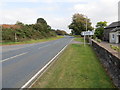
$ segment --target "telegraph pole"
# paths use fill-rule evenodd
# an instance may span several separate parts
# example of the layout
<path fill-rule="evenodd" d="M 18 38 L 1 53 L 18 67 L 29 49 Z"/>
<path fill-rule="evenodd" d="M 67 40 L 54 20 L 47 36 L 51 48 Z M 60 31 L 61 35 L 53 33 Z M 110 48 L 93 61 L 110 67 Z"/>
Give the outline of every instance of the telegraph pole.
<path fill-rule="evenodd" d="M 84 32 L 84 34 L 84 47 L 85 45 L 85 40 L 86 36 Z M 86 17 L 86 32 L 87 30 L 87 15 Z"/>
<path fill-rule="evenodd" d="M 15 34 L 15 43 L 17 40 L 16 31 Z"/>

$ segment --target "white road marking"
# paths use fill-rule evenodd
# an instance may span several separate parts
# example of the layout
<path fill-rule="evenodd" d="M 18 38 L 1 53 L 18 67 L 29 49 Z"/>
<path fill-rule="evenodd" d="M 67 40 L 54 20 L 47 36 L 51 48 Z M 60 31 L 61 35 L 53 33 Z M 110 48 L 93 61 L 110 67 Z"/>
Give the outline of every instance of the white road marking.
<path fill-rule="evenodd" d="M 20 88 L 20 90 L 22 90 L 28 86 L 33 80 L 35 80 L 36 77 L 49 66 L 59 54 L 65 50 L 65 49 L 73 39 L 70 41 L 69 41 L 67 45 L 58 53 L 57 54 L 57 55 L 52 58 L 47 64 L 34 75 L 31 79 Z M 33 84 L 29 87 L 27 88 L 30 88 Z M 34 81 L 33 83 L 35 83 Z"/>
<path fill-rule="evenodd" d="M 11 48 L 11 46 L 15 46 L 16 45 L 4 46 L 3 44 L 2 48 L 2 52 L 12 51 L 21 49 L 30 47 L 41 44 L 49 42 L 50 41 L 45 41 L 47 42 L 42 42 L 30 44 L 21 44 L 20 49 L 19 47 L 15 48 Z M 17 44 L 17 46 L 18 46 L 18 45 Z M 26 47 L 26 45 L 27 45 L 27 46 Z M 22 46 L 24 47 L 21 47 Z"/>
<path fill-rule="evenodd" d="M 17 58 L 15 57 L 21 56 L 28 53 L 29 52 L 24 52 L 26 53 L 22 53 L 9 58 L 3 59 L 5 60 L 1 60 L 0 62 L 4 62 L 9 60 L 10 59 Z"/>
<path fill-rule="evenodd" d="M 39 49 L 47 47 L 54 44 L 57 44 L 59 42 L 54 42 L 53 44 L 49 44 L 45 46 L 37 48 Z"/>
<path fill-rule="evenodd" d="M 39 49 L 50 46 L 52 44 L 48 44 L 48 45 L 41 47 L 37 48 Z"/>

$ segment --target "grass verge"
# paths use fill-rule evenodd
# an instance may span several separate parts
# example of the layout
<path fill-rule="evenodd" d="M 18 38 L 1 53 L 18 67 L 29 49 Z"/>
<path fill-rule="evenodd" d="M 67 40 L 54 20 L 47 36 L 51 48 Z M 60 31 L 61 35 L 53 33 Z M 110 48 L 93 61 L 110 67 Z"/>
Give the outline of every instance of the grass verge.
<path fill-rule="evenodd" d="M 74 39 L 75 41 L 84 42 L 84 39 L 82 38 L 76 38 Z"/>
<path fill-rule="evenodd" d="M 113 88 L 114 86 L 104 70 L 99 61 L 94 52 L 91 48 L 91 47 L 87 45 L 84 48 L 84 45 L 74 44 L 70 44 L 66 49 L 60 56 L 56 62 L 44 73 L 32 87 L 33 88 Z M 81 39 L 77 39 L 78 41 L 80 40 L 81 42 Z"/>
<path fill-rule="evenodd" d="M 33 40 L 26 41 L 20 42 L 6 42 L 0 43 L 0 45 L 10 45 L 23 44 L 28 44 L 35 43 L 48 41 L 55 40 L 62 38 L 64 37 L 62 36 L 56 36 L 58 37 L 45 38 L 46 39 Z"/>

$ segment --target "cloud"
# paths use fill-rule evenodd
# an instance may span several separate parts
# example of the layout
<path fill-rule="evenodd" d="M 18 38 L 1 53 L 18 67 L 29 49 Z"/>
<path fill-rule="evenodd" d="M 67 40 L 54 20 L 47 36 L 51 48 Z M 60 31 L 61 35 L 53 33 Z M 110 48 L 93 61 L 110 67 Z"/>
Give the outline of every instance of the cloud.
<path fill-rule="evenodd" d="M 89 2 L 91 0 L 1 0 L 1 2 L 40 2 L 49 3 L 62 2 L 74 3 L 79 2 L 84 2 L 82 1 L 86 2 Z"/>
<path fill-rule="evenodd" d="M 68 30 L 68 25 L 71 23 L 72 19 L 73 18 L 71 18 L 74 13 L 81 13 L 87 15 L 91 20 L 93 24 L 93 27 L 99 21 L 106 21 L 110 23 L 114 22 L 112 21 L 117 21 L 118 16 L 117 4 L 119 0 L 1 0 L 4 1 L 0 3 L 0 6 L 5 4 L 5 6 L 3 8 L 2 12 L 0 12 L 0 18 L 2 14 L 2 20 L 0 20 L 0 23 L 13 24 L 17 23 L 16 22 L 16 21 L 20 21 L 27 24 L 32 23 L 34 24 L 36 22 L 37 18 L 44 18 L 52 28 L 58 29 L 62 29 L 68 31 L 66 32 L 70 32 L 69 28 Z M 31 2 L 31 3 L 24 3 L 26 4 L 22 3 L 24 7 L 21 8 L 21 4 L 19 4 L 17 3 L 17 6 L 16 3 L 16 2 Z M 9 2 L 14 2 L 14 3 L 10 3 L 11 6 L 10 7 L 8 1 Z M 27 6 L 27 5 L 31 5 L 29 9 Z M 15 6 L 15 8 L 11 7 L 14 4 Z M 83 4 L 82 2 L 88 2 Z M 31 4 L 32 2 L 33 4 Z M 59 3 L 60 2 L 62 3 Z"/>
<path fill-rule="evenodd" d="M 48 24 L 49 24 L 55 29 L 61 29 L 67 31 L 69 33 L 70 33 L 70 29 L 69 31 L 68 26 L 70 24 L 71 20 L 71 18 L 67 18 L 63 17 L 59 18 L 61 17 L 55 17 L 51 19 L 46 19 L 48 20 Z"/>
<path fill-rule="evenodd" d="M 118 7 L 118 1 L 120 0 L 98 0 L 100 1 L 88 3 L 83 5 L 84 4 L 78 4 L 74 5 L 73 10 L 75 10 L 75 12 L 78 12 L 86 15 L 92 20 L 94 27 L 95 25 L 98 21 L 106 21 L 110 23 L 114 22 L 112 21 L 117 21 L 118 19 L 118 12 L 117 7 L 118 9 L 117 5 Z"/>
<path fill-rule="evenodd" d="M 1 0 L 1 2 L 5 3 L 10 2 L 38 2 L 38 0 Z"/>
<path fill-rule="evenodd" d="M 38 17 L 38 14 L 36 10 L 33 10 L 29 8 L 18 8 L 20 9 L 8 10 L 2 10 L 1 15 L 2 13 L 2 22 L 1 23 L 11 24 L 15 24 L 17 22 L 15 21 L 20 21 L 24 23 L 35 23 L 35 22 L 34 18 Z"/>

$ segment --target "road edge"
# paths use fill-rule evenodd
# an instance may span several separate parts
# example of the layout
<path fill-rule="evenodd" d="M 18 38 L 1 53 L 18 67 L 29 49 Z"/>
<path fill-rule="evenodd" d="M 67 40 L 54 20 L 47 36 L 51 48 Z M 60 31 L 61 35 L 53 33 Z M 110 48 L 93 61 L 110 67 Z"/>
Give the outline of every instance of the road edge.
<path fill-rule="evenodd" d="M 30 88 L 37 81 L 38 78 L 37 77 L 39 76 L 40 77 L 49 67 L 48 67 L 50 64 L 52 64 L 52 63 L 67 47 L 73 41 L 74 38 L 72 40 L 70 40 L 70 42 L 68 42 L 68 44 L 63 47 L 46 65 L 42 67 L 42 69 L 40 69 L 30 80 L 27 81 L 27 83 L 24 84 L 20 89 L 21 90 L 25 88 L 27 88 L 27 87 Z M 30 84 L 31 82 L 32 84 Z M 39 75 L 40 75 L 40 76 Z M 35 79 L 36 79 L 36 80 Z"/>

